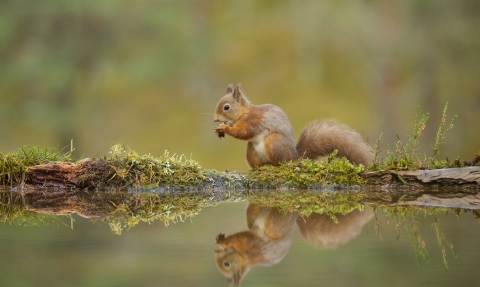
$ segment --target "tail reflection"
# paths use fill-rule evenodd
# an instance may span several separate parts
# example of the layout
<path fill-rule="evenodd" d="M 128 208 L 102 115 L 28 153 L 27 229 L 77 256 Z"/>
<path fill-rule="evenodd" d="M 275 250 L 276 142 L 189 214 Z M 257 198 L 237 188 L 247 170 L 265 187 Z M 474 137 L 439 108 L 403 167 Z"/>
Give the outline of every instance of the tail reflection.
<path fill-rule="evenodd" d="M 339 223 L 335 223 L 329 215 L 325 214 L 314 213 L 310 216 L 306 218 L 298 217 L 297 224 L 304 239 L 311 244 L 318 247 L 329 248 L 333 248 L 346 243 L 358 235 L 361 231 L 363 226 L 370 221 L 373 215 L 373 211 L 370 209 L 364 209 L 363 211 L 355 210 L 345 215 L 338 214 L 334 215 Z"/>

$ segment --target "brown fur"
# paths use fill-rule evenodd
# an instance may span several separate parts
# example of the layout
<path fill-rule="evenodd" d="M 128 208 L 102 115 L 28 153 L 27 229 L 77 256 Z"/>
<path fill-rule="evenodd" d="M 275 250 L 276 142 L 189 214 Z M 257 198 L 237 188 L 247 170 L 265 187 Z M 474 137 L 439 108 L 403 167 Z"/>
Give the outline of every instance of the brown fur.
<path fill-rule="evenodd" d="M 310 123 L 301 134 L 298 142 L 295 146 L 291 124 L 285 113 L 278 107 L 270 104 L 262 105 L 252 105 L 240 90 L 238 85 L 234 88 L 229 84 L 226 96 L 221 98 L 217 105 L 213 121 L 222 122 L 215 129 L 216 134 L 221 138 L 226 134 L 238 139 L 247 140 L 247 160 L 252 169 L 266 164 L 278 165 L 282 161 L 287 161 L 301 157 L 314 159 L 318 157 L 329 155 L 336 149 L 339 157 L 345 157 L 355 164 L 367 165 L 373 161 L 373 154 L 369 147 L 359 134 L 343 125 L 331 120 Z"/>
<path fill-rule="evenodd" d="M 261 160 L 260 158 L 254 150 L 253 145 L 251 142 L 248 142 L 247 145 L 247 150 L 246 155 L 247 161 L 252 168 L 259 167 L 263 165 L 264 164 Z"/>
<path fill-rule="evenodd" d="M 310 123 L 302 132 L 296 147 L 299 154 L 301 156 L 314 159 L 321 156 L 326 156 L 330 154 L 336 149 L 338 150 L 337 156 L 341 157 L 345 157 L 355 164 L 369 165 L 373 160 L 373 155 L 369 146 L 358 133 L 350 129 L 346 126 L 338 123 L 332 120 L 324 120 Z"/>
<path fill-rule="evenodd" d="M 214 257 L 219 271 L 226 277 L 228 281 L 238 285 L 245 274 L 255 265 L 271 265 L 279 263 L 288 252 L 293 239 L 293 232 L 296 223 L 306 241 L 317 247 L 333 248 L 345 243 L 358 235 L 363 227 L 373 217 L 373 212 L 370 208 L 363 211 L 355 210 L 345 215 L 335 214 L 338 223 L 334 222 L 328 214 L 313 213 L 308 217 L 301 217 L 294 213 L 282 213 L 276 208 L 270 209 L 251 204 L 247 207 L 247 222 L 248 230 L 238 232 L 227 237 L 223 234 L 219 234 L 216 239 L 216 244 L 219 249 L 215 251 Z"/>
<path fill-rule="evenodd" d="M 219 249 L 215 251 L 214 255 L 217 266 L 220 272 L 227 277 L 228 282 L 232 282 L 237 286 L 242 278 L 253 265 L 271 265 L 280 262 L 289 250 L 293 237 L 293 233 L 295 225 L 296 215 L 291 213 L 281 213 L 275 208 L 269 209 L 250 204 L 247 210 L 247 225 L 249 229 L 225 237 L 223 234 L 219 234 L 216 239 L 216 243 Z"/>
<path fill-rule="evenodd" d="M 282 161 L 289 161 L 297 158 L 297 151 L 291 147 L 291 143 L 285 137 L 278 133 L 274 132 L 265 137 L 264 141 L 267 157 L 268 155 L 269 160 L 272 165 L 278 165 Z"/>
<path fill-rule="evenodd" d="M 373 211 L 370 209 L 366 209 L 363 211 L 355 210 L 345 215 L 334 214 L 338 221 L 336 224 L 329 215 L 325 214 L 314 213 L 310 216 L 305 218 L 298 217 L 297 224 L 305 240 L 316 247 L 334 248 L 347 242 L 358 235 L 365 224 L 370 221 L 373 215 Z"/>

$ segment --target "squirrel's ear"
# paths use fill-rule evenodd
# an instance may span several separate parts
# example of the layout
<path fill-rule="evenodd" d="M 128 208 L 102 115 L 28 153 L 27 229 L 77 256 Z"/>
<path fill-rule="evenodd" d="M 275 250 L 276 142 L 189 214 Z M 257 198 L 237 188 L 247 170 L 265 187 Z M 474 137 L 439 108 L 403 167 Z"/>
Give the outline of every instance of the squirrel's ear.
<path fill-rule="evenodd" d="M 233 91 L 233 98 L 238 102 L 240 102 L 242 98 L 242 92 L 240 90 L 240 85 L 237 85 Z"/>
<path fill-rule="evenodd" d="M 233 84 L 229 84 L 227 88 L 227 94 L 229 94 L 233 92 Z"/>

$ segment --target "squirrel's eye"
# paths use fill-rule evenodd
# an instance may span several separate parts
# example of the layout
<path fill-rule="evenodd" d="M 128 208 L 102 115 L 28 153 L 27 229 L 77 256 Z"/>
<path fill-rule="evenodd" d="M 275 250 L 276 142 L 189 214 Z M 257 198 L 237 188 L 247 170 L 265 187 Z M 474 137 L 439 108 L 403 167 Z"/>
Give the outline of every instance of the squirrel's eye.
<path fill-rule="evenodd" d="M 227 103 L 224 107 L 224 109 L 225 111 L 230 109 L 230 107 Z"/>
<path fill-rule="evenodd" d="M 230 267 L 230 263 L 228 262 L 224 262 L 224 267 L 228 267 L 226 268 Z"/>

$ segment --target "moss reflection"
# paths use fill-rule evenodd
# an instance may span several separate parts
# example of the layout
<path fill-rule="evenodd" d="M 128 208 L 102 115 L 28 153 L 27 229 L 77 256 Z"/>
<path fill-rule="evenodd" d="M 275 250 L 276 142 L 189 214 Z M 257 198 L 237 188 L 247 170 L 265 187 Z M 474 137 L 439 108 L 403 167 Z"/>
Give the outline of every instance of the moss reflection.
<path fill-rule="evenodd" d="M 464 213 L 474 213 L 476 221 L 480 219 L 476 204 L 480 196 L 478 191 L 466 191 L 454 193 L 445 189 L 444 193 L 438 190 L 409 191 L 383 190 L 378 192 L 344 191 L 288 190 L 229 191 L 197 191 L 156 189 L 123 191 L 119 190 L 55 189 L 0 189 L 0 218 L 5 223 L 23 226 L 57 224 L 62 223 L 73 228 L 73 221 L 70 215 L 75 213 L 90 220 L 106 222 L 114 234 L 120 234 L 142 222 L 151 223 L 158 220 L 168 225 L 172 222 L 182 222 L 199 214 L 203 208 L 212 207 L 224 202 L 249 201 L 251 206 L 247 211 L 247 224 L 250 228 L 242 234 L 260 244 L 278 244 L 289 247 L 291 226 L 297 226 L 306 241 L 315 246 L 329 248 L 344 244 L 360 233 L 366 223 L 370 221 L 369 228 L 375 229 L 381 239 L 381 231 L 393 225 L 399 238 L 402 234 L 409 237 L 418 262 L 418 258 L 428 256 L 427 247 L 419 221 L 420 218 L 429 218 L 446 267 L 449 250 L 453 251 L 453 247 L 442 230 L 439 214 L 452 214 L 459 217 Z M 238 251 L 229 236 L 219 234 L 216 241 L 220 251 L 216 252 L 222 266 L 225 267 L 223 260 Z M 251 266 L 258 264 L 273 264 L 280 261 L 283 256 L 278 255 L 275 259 L 252 259 L 251 263 L 245 262 L 239 274 L 224 272 L 232 280 L 238 282 Z M 429 207 L 429 203 L 438 205 Z M 230 267 L 235 265 L 229 261 Z M 272 225 L 267 228 L 265 224 Z"/>

